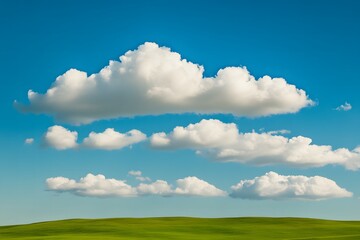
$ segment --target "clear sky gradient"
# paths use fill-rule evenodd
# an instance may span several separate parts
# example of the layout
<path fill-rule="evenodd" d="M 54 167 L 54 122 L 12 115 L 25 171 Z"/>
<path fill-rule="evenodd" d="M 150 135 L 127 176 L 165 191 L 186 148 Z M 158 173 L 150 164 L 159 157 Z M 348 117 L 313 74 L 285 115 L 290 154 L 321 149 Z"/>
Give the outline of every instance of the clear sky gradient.
<path fill-rule="evenodd" d="M 300 135 L 312 138 L 314 144 L 353 149 L 360 144 L 360 106 L 358 69 L 360 69 L 360 1 L 144 1 L 8 1 L 0 1 L 0 74 L 1 88 L 0 101 L 2 113 L 0 119 L 0 225 L 23 223 L 68 218 L 142 217 L 151 216 L 190 216 L 213 217 L 244 216 L 293 216 L 338 219 L 360 219 L 360 172 L 348 170 L 343 167 L 330 165 L 318 168 L 299 168 L 276 165 L 260 167 L 235 163 L 225 163 L 210 161 L 191 150 L 160 151 L 152 149 L 146 141 L 123 149 L 111 151 L 84 149 L 60 151 L 43 146 L 42 138 L 48 127 L 58 124 L 79 133 L 79 139 L 83 139 L 90 131 L 101 132 L 108 128 L 114 128 L 122 133 L 136 128 L 149 135 L 158 132 L 168 132 L 177 126 L 185 126 L 205 119 L 214 118 L 226 123 L 236 123 L 241 132 L 286 129 L 292 131 L 287 137 Z M 187 60 L 205 66 L 205 76 L 214 76 L 218 70 L 227 66 L 245 66 L 257 78 L 266 75 L 285 78 L 287 82 L 305 91 L 318 104 L 302 109 L 297 113 L 255 118 L 238 117 L 228 114 L 205 115 L 191 114 L 167 114 L 156 116 L 140 116 L 99 121 L 79 126 L 56 122 L 53 117 L 42 114 L 23 114 L 13 107 L 14 100 L 28 104 L 27 91 L 31 89 L 42 94 L 48 89 L 58 76 L 73 68 L 92 74 L 107 65 L 109 60 L 116 60 L 127 51 L 135 49 L 145 42 L 153 42 L 179 53 Z M 333 180 L 340 186 L 353 193 L 353 197 L 315 201 L 287 200 L 246 200 L 223 197 L 216 198 L 175 196 L 171 197 L 149 196 L 130 198 L 113 197 L 109 198 L 80 197 L 72 194 L 47 191 L 45 180 L 51 177 L 62 176 L 73 179 L 84 177 L 87 173 L 102 174 L 110 178 L 123 179 L 135 185 L 136 180 L 127 174 L 131 170 L 139 170 L 152 179 L 163 179 L 171 183 L 188 176 L 196 176 L 225 191 L 241 180 L 255 178 L 271 171 L 284 175 L 322 176 Z M 333 110 L 346 102 L 351 103 L 352 109 L 348 111 Z M 24 144 L 25 138 L 34 138 L 33 144 Z"/>

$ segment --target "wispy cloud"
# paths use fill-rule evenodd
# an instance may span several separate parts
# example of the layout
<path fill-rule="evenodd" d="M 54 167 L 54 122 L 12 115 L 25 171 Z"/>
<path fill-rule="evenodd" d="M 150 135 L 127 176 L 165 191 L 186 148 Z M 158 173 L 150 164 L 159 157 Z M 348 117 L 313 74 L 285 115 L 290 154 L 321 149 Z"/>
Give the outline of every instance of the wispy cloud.
<path fill-rule="evenodd" d="M 29 145 L 33 144 L 34 140 L 34 138 L 26 138 L 24 142 L 24 143 Z"/>
<path fill-rule="evenodd" d="M 352 107 L 350 103 L 346 102 L 345 103 L 341 105 L 336 108 L 335 109 L 335 110 L 340 111 L 348 111 L 352 109 Z"/>
<path fill-rule="evenodd" d="M 143 182 L 147 181 L 151 181 L 152 180 L 148 177 L 143 176 L 141 171 L 137 171 L 131 170 L 133 171 L 129 171 L 128 174 L 131 176 L 135 177 L 135 179 L 140 181 Z"/>
<path fill-rule="evenodd" d="M 269 131 L 266 133 L 272 135 L 277 135 L 282 134 L 280 135 L 290 134 L 291 132 L 290 130 L 282 129 L 281 130 L 277 130 Z"/>

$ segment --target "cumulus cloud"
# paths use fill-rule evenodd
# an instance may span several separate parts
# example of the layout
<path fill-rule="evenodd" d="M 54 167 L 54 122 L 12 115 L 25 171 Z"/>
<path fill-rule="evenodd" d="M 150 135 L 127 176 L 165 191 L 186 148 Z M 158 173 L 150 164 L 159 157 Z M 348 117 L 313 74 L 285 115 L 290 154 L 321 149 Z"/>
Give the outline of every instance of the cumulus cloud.
<path fill-rule="evenodd" d="M 104 132 L 100 133 L 91 132 L 88 137 L 83 140 L 83 146 L 90 148 L 109 150 L 121 149 L 122 148 L 130 145 L 136 143 L 140 142 L 146 139 L 146 135 L 138 130 L 132 130 L 124 134 L 116 131 L 112 128 L 107 128 Z"/>
<path fill-rule="evenodd" d="M 172 187 L 167 182 L 162 180 L 158 180 L 152 183 L 148 184 L 143 184 L 143 183 L 138 186 L 139 193 L 147 195 L 149 194 L 154 195 L 171 196 L 175 195 L 192 196 L 205 196 L 212 197 L 221 196 L 225 196 L 228 194 L 224 191 L 219 189 L 205 181 L 198 178 L 194 176 L 190 176 L 185 178 L 176 180 L 176 188 L 172 189 Z"/>
<path fill-rule="evenodd" d="M 78 181 L 63 177 L 47 178 L 46 183 L 48 190 L 58 192 L 69 192 L 77 195 L 99 197 L 130 197 L 150 195 L 167 196 L 200 196 L 207 197 L 226 196 L 227 193 L 204 181 L 195 177 L 187 177 L 183 179 L 178 179 L 176 182 L 176 188 L 173 188 L 170 184 L 163 180 L 157 180 L 151 183 L 146 184 L 141 182 L 138 186 L 130 186 L 124 180 L 108 179 L 103 175 L 94 175 L 90 173 Z"/>
<path fill-rule="evenodd" d="M 351 197 L 353 194 L 345 189 L 338 186 L 334 181 L 324 177 L 319 176 L 309 177 L 298 175 L 300 176 L 286 176 L 280 175 L 274 172 L 269 172 L 264 175 L 250 180 L 243 180 L 231 187 L 232 191 L 229 195 L 234 198 L 253 199 L 273 199 L 277 200 L 282 199 L 297 199 L 320 200 L 332 198 L 338 198 Z"/>
<path fill-rule="evenodd" d="M 26 138 L 24 142 L 26 144 L 30 145 L 34 142 L 34 138 Z"/>
<path fill-rule="evenodd" d="M 108 179 L 103 175 L 94 175 L 90 173 L 84 177 L 77 181 L 63 177 L 47 178 L 46 183 L 49 190 L 60 192 L 70 192 L 77 195 L 85 196 L 108 197 L 113 196 L 128 197 L 132 197 L 137 195 L 136 189 L 127 184 L 125 180 Z"/>
<path fill-rule="evenodd" d="M 75 131 L 70 131 L 67 129 L 61 126 L 55 125 L 56 126 L 49 127 L 43 138 L 44 142 L 47 146 L 52 147 L 59 150 L 63 150 L 77 147 L 77 143 L 78 133 Z"/>
<path fill-rule="evenodd" d="M 129 171 L 128 174 L 131 176 L 135 177 L 135 179 L 140 181 L 142 182 L 146 181 L 150 181 L 152 180 L 148 177 L 143 176 L 141 171 L 137 171 L 131 170 L 133 171 Z"/>
<path fill-rule="evenodd" d="M 153 195 L 166 196 L 170 196 L 174 195 L 174 192 L 170 184 L 169 183 L 163 180 L 155 180 L 157 181 L 148 184 L 142 183 L 137 187 L 137 192 L 138 190 L 139 195 Z"/>
<path fill-rule="evenodd" d="M 96 120 L 141 115 L 157 115 L 167 113 L 183 113 L 187 112 L 204 114 L 221 113 L 229 113 L 238 116 L 263 116 L 275 114 L 294 113 L 305 107 L 313 104 L 304 91 L 288 83 L 282 78 L 272 78 L 267 75 L 256 80 L 245 67 L 228 67 L 219 70 L 216 76 L 207 78 L 203 76 L 204 67 L 181 58 L 181 55 L 165 47 L 160 47 L 155 43 L 146 42 L 133 51 L 129 51 L 120 57 L 120 61 L 112 61 L 98 73 L 89 76 L 84 72 L 72 68 L 57 78 L 50 88 L 43 94 L 28 90 L 29 105 L 24 105 L 14 101 L 17 108 L 24 112 L 43 113 L 53 115 L 57 120 L 74 124 L 86 124 Z"/>
<path fill-rule="evenodd" d="M 345 103 L 341 105 L 336 108 L 335 109 L 335 110 L 340 111 L 348 111 L 352 109 L 352 107 L 350 103 L 346 102 Z"/>
<path fill-rule="evenodd" d="M 49 127 L 47 131 L 44 135 L 44 142 L 46 146 L 52 147 L 59 150 L 62 150 L 79 147 L 79 148 L 83 147 L 87 148 L 107 150 L 114 150 L 123 148 L 131 145 L 135 143 L 139 143 L 147 138 L 145 134 L 138 130 L 134 129 L 125 133 L 121 133 L 116 131 L 112 128 L 107 128 L 104 132 L 100 133 L 91 132 L 83 141 L 82 144 L 78 144 L 77 141 L 78 133 L 75 131 L 71 131 L 61 126 L 55 125 L 56 126 Z"/>
<path fill-rule="evenodd" d="M 254 132 L 246 133 L 240 133 L 237 127 L 234 123 L 224 123 L 218 120 L 211 119 L 209 120 L 203 120 L 195 124 L 191 124 L 186 127 L 177 126 L 169 134 L 162 132 L 153 134 L 150 139 L 151 146 L 160 149 L 179 149 L 183 148 L 194 149 L 200 154 L 215 160 L 223 162 L 236 162 L 254 165 L 262 165 L 283 164 L 298 167 L 319 167 L 331 164 L 341 165 L 346 167 L 347 169 L 356 170 L 360 168 L 360 147 L 350 150 L 345 148 L 341 148 L 333 150 L 331 146 L 312 144 L 312 139 L 306 137 L 300 136 L 289 138 L 271 133 L 258 133 Z"/>
<path fill-rule="evenodd" d="M 217 197 L 228 196 L 227 192 L 217 188 L 209 183 L 196 177 L 191 176 L 176 180 L 175 188 L 165 180 L 159 180 L 149 183 L 141 183 L 135 187 L 127 184 L 125 180 L 120 180 L 111 178 L 107 178 L 103 175 L 94 175 L 90 173 L 78 181 L 63 177 L 53 177 L 46 180 L 47 190 L 61 193 L 66 192 L 81 196 L 100 197 L 123 197 L 158 196 L 168 197 L 177 196 L 186 196 Z M 318 176 L 311 177 L 301 176 L 283 176 L 273 172 L 269 172 L 262 176 L 249 180 L 243 180 L 231 187 L 230 197 L 246 199 L 296 199 L 319 200 L 334 198 L 352 197 L 352 193 L 340 187 L 333 181 L 324 177 Z M 134 174 L 136 175 L 141 176 L 141 174 Z"/>
<path fill-rule="evenodd" d="M 187 177 L 183 179 L 179 179 L 176 181 L 177 185 L 177 187 L 174 191 L 175 194 L 182 195 L 203 196 L 223 196 L 227 195 L 227 193 L 221 190 L 210 184 L 205 181 L 193 176 L 191 177 Z"/>

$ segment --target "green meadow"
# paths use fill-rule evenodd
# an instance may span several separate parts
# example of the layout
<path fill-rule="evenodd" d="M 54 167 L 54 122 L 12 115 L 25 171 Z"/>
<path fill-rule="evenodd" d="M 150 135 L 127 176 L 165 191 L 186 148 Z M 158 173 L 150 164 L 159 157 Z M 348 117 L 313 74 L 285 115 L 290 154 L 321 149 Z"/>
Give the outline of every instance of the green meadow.
<path fill-rule="evenodd" d="M 0 227 L 0 239 L 61 239 L 65 240 L 76 239 L 102 239 L 106 240 L 117 239 L 299 239 L 360 239 L 360 221 L 338 221 L 311 219 L 291 218 L 204 218 L 168 217 L 164 218 L 130 218 L 108 219 L 78 219 L 36 223 L 24 225 L 4 226 Z"/>

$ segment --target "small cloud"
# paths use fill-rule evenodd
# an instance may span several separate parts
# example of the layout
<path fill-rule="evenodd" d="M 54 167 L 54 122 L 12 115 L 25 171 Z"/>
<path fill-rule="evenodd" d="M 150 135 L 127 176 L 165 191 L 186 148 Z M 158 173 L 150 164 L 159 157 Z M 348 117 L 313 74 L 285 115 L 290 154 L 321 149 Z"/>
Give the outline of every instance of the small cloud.
<path fill-rule="evenodd" d="M 130 171 L 127 173 L 131 176 L 134 176 L 136 180 L 138 180 L 142 182 L 149 181 L 150 181 L 152 180 L 148 177 L 146 177 L 142 176 L 142 172 L 140 171 L 132 171 L 134 170 Z"/>
<path fill-rule="evenodd" d="M 46 146 L 61 150 L 79 148 L 99 149 L 104 150 L 117 150 L 140 142 L 146 140 L 147 136 L 139 130 L 134 129 L 129 131 L 125 133 L 121 133 L 116 131 L 112 128 L 108 128 L 103 132 L 98 133 L 94 132 L 90 132 L 89 137 L 84 138 L 82 143 L 78 143 L 78 131 L 73 131 L 58 125 L 54 125 L 56 126 L 49 127 L 46 133 L 44 134 L 43 141 Z"/>
<path fill-rule="evenodd" d="M 34 142 L 34 138 L 26 138 L 24 142 L 26 144 L 30 145 Z"/>
<path fill-rule="evenodd" d="M 145 134 L 138 130 L 134 129 L 130 131 L 125 133 L 121 133 L 116 131 L 112 128 L 107 128 L 104 132 L 100 133 L 91 132 L 88 137 L 83 140 L 83 144 L 85 147 L 97 149 L 109 150 L 113 150 L 120 149 L 145 140 L 147 138 Z"/>
<path fill-rule="evenodd" d="M 142 174 L 142 172 L 141 171 L 137 171 L 131 170 L 133 171 L 129 171 L 128 174 L 132 176 L 141 176 Z"/>
<path fill-rule="evenodd" d="M 77 142 L 78 134 L 76 131 L 71 131 L 61 126 L 55 125 L 56 126 L 49 127 L 47 131 L 44 135 L 43 140 L 46 146 L 52 147 L 58 150 L 63 150 L 72 148 L 76 148 L 78 146 Z"/>
<path fill-rule="evenodd" d="M 276 130 L 267 132 L 267 134 L 273 135 L 277 135 L 282 134 L 280 135 L 289 134 L 292 132 L 290 130 L 282 129 L 280 130 Z"/>
<path fill-rule="evenodd" d="M 352 107 L 350 103 L 346 102 L 345 103 L 341 105 L 336 108 L 335 109 L 335 110 L 340 111 L 348 111 L 352 109 Z"/>

